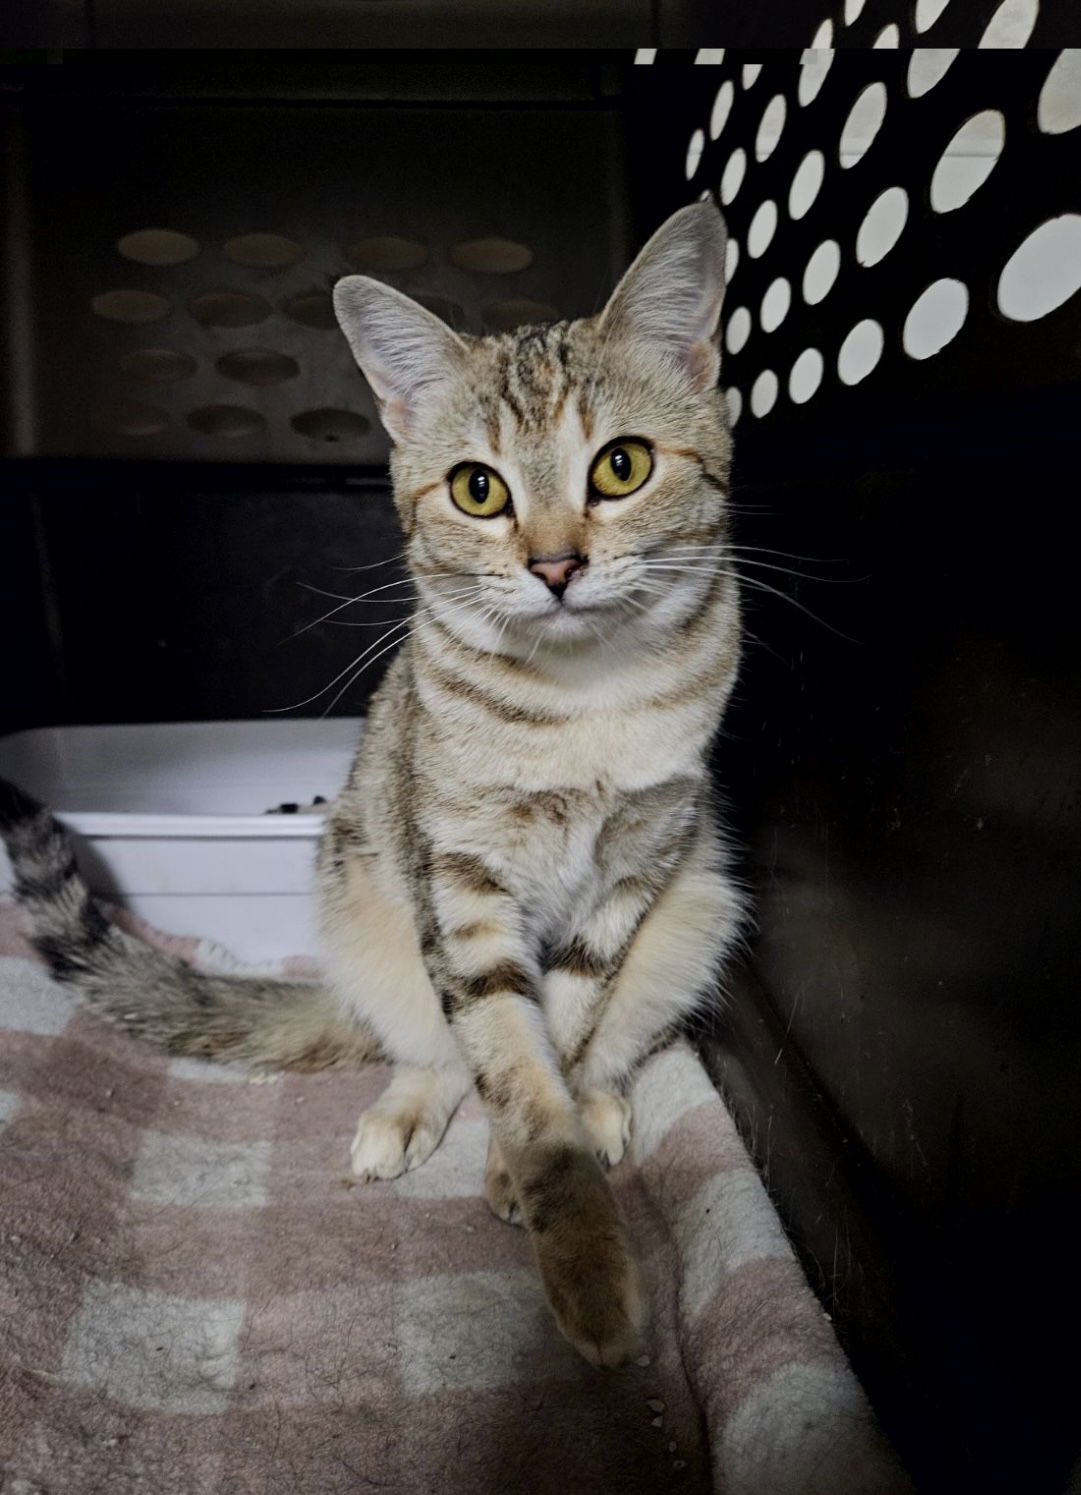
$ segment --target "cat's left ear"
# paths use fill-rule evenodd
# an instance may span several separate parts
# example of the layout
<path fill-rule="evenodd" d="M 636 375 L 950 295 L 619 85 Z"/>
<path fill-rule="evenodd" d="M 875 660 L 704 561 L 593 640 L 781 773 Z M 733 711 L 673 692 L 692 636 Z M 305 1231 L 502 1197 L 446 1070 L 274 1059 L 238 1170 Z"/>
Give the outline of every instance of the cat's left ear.
<path fill-rule="evenodd" d="M 443 321 L 415 301 L 381 282 L 359 275 L 339 279 L 333 290 L 334 311 L 357 363 L 373 390 L 384 426 L 395 443 L 400 444 L 412 434 L 418 413 L 443 383 L 455 376 L 465 355 L 465 345 Z"/>
<path fill-rule="evenodd" d="M 724 291 L 726 232 L 722 216 L 712 201 L 703 200 L 678 210 L 653 235 L 619 283 L 599 321 L 604 338 L 664 347 L 676 358 L 697 391 L 704 391 L 717 384 L 720 367 L 720 317 Z"/>

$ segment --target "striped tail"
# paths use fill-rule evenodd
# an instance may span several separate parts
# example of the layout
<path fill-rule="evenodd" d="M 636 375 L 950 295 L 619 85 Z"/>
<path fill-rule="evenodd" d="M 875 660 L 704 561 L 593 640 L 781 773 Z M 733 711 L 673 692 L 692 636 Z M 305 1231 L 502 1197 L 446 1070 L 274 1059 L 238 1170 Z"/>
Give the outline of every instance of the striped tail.
<path fill-rule="evenodd" d="M 315 1070 L 376 1060 L 380 1055 L 376 1039 L 345 1015 L 329 993 L 316 983 L 206 974 L 139 941 L 108 921 L 95 904 L 78 870 L 68 834 L 44 806 L 7 781 L 0 779 L 0 830 L 14 870 L 17 899 L 29 918 L 31 941 L 57 981 L 69 986 L 95 1016 L 174 1054 L 245 1063 L 263 1070 Z"/>

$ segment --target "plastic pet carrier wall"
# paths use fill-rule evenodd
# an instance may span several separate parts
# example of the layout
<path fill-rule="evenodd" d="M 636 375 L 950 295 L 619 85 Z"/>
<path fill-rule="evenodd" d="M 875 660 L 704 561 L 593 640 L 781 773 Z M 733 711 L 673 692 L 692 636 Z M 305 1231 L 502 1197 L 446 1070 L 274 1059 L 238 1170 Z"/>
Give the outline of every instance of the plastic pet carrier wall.
<path fill-rule="evenodd" d="M 1078 743 L 1081 739 L 1076 568 L 1071 541 L 1081 387 L 1081 83 L 1076 52 L 957 53 L 956 29 L 999 27 L 994 4 L 846 4 L 800 17 L 801 39 L 838 52 L 689 54 L 651 56 L 409 65 L 279 57 L 27 66 L 5 93 L 5 487 L 0 608 L 9 640 L 2 730 L 268 720 L 359 716 L 395 641 L 358 668 L 358 633 L 320 616 L 368 587 L 387 587 L 345 613 L 372 639 L 405 615 L 382 437 L 370 397 L 329 317 L 329 287 L 351 268 L 381 275 L 469 331 L 596 310 L 635 247 L 669 210 L 705 192 L 719 199 L 731 230 L 723 379 L 736 426 L 736 537 L 747 602 L 748 658 L 717 754 L 717 774 L 757 900 L 758 930 L 723 1027 L 705 1046 L 887 1427 L 927 1490 L 1065 1491 L 1078 1450 L 1076 1403 L 1061 1366 L 1081 1333 L 1078 1290 Z M 309 776 L 267 787 L 249 814 L 320 791 Z M 1030 9 L 1032 44 L 1052 42 L 1053 9 Z M 121 12 L 98 0 L 99 26 Z"/>

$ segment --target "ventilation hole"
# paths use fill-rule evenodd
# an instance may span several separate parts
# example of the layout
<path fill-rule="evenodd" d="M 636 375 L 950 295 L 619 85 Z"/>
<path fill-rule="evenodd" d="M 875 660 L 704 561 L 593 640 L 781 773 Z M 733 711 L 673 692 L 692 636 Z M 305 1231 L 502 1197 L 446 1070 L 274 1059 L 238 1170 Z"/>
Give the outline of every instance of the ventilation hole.
<path fill-rule="evenodd" d="M 696 64 L 718 65 L 723 61 L 725 54 L 725 48 L 720 48 L 708 49 L 698 49 L 695 59 Z"/>
<path fill-rule="evenodd" d="M 860 225 L 856 242 L 856 257 L 859 264 L 866 267 L 873 266 L 883 259 L 896 244 L 906 224 L 908 213 L 908 197 L 904 189 L 895 186 L 888 189 L 875 199 Z"/>
<path fill-rule="evenodd" d="M 225 377 L 254 386 L 272 386 L 298 376 L 299 364 L 287 355 L 267 349 L 232 350 L 218 358 L 215 366 Z"/>
<path fill-rule="evenodd" d="M 1050 69 L 1039 97 L 1037 113 L 1038 128 L 1045 134 L 1061 134 L 1081 126 L 1081 49 L 1063 49 Z"/>
<path fill-rule="evenodd" d="M 233 237 L 224 244 L 224 251 L 229 260 L 247 267 L 265 269 L 279 269 L 298 263 L 304 256 L 304 250 L 299 243 L 282 235 L 264 232 L 254 232 Z"/>
<path fill-rule="evenodd" d="M 778 215 L 776 204 L 768 198 L 759 207 L 754 214 L 748 231 L 747 244 L 748 254 L 753 258 L 760 257 L 768 247 L 774 236 L 777 227 Z"/>
<path fill-rule="evenodd" d="M 879 362 L 884 348 L 884 338 L 881 326 L 873 320 L 865 319 L 852 328 L 842 344 L 838 355 L 838 375 L 845 384 L 852 386 L 866 378 Z"/>
<path fill-rule="evenodd" d="M 719 137 L 726 125 L 734 99 L 734 84 L 730 81 L 726 81 L 719 89 L 715 99 L 711 113 L 709 131 L 711 139 L 715 140 Z"/>
<path fill-rule="evenodd" d="M 763 113 L 755 141 L 755 156 L 758 161 L 764 161 L 771 155 L 777 144 L 784 127 L 786 116 L 786 106 L 784 97 L 778 93 L 770 102 Z"/>
<path fill-rule="evenodd" d="M 720 194 L 722 202 L 727 205 L 733 201 L 741 187 L 746 171 L 746 154 L 742 148 L 737 148 L 728 159 L 720 182 Z"/>
<path fill-rule="evenodd" d="M 155 293 L 139 290 L 122 289 L 102 293 L 93 297 L 91 307 L 96 315 L 105 319 L 130 324 L 142 324 L 160 320 L 170 313 L 170 304 L 165 298 Z"/>
<path fill-rule="evenodd" d="M 1006 263 L 999 280 L 997 291 L 998 306 L 1003 315 L 1015 321 L 1030 322 L 1048 315 L 1081 289 L 1081 215 L 1065 214 L 1044 223 L 1025 239 Z"/>
<path fill-rule="evenodd" d="M 822 152 L 818 150 L 811 150 L 804 157 L 794 176 L 788 199 L 788 210 L 791 217 L 797 220 L 803 217 L 812 205 L 821 187 L 824 177 L 825 161 Z"/>
<path fill-rule="evenodd" d="M 655 62 L 658 48 L 640 48 L 636 50 L 634 60 L 635 64 L 651 64 Z"/>
<path fill-rule="evenodd" d="M 739 353 L 746 343 L 750 334 L 752 325 L 750 313 L 746 307 L 739 307 L 733 311 L 728 320 L 725 338 L 726 345 L 729 351 L 734 354 Z"/>
<path fill-rule="evenodd" d="M 776 330 L 788 313 L 791 303 L 791 287 L 786 278 L 778 277 L 769 287 L 762 301 L 760 309 L 760 322 L 763 329 L 768 333 Z"/>
<path fill-rule="evenodd" d="M 466 319 L 464 310 L 461 305 L 449 299 L 436 296 L 419 295 L 414 298 L 417 302 L 449 325 L 455 328 L 463 327 Z"/>
<path fill-rule="evenodd" d="M 874 49 L 892 49 L 899 48 L 900 42 L 900 33 L 897 25 L 891 23 L 881 30 L 872 45 Z"/>
<path fill-rule="evenodd" d="M 115 434 L 134 437 L 144 437 L 156 434 L 168 428 L 170 422 L 166 412 L 149 405 L 136 402 L 120 401 L 103 408 L 98 412 L 97 423 Z"/>
<path fill-rule="evenodd" d="M 203 293 L 193 298 L 188 305 L 189 312 L 195 320 L 206 326 L 235 327 L 250 325 L 265 320 L 271 313 L 271 305 L 260 296 L 248 292 L 221 291 Z"/>
<path fill-rule="evenodd" d="M 914 23 L 916 31 L 922 34 L 928 30 L 941 17 L 950 0 L 916 0 Z"/>
<path fill-rule="evenodd" d="M 809 304 L 819 304 L 829 292 L 836 280 L 840 266 L 840 251 L 838 243 L 833 240 L 827 240 L 818 246 L 811 256 L 805 269 L 802 284 L 803 299 Z"/>
<path fill-rule="evenodd" d="M 187 424 L 202 435 L 231 439 L 245 437 L 261 431 L 266 425 L 265 418 L 257 411 L 244 407 L 228 405 L 215 405 L 196 409 L 187 415 Z"/>
<path fill-rule="evenodd" d="M 864 8 L 865 0 L 845 0 L 844 11 L 844 22 L 846 26 L 852 25 L 860 16 Z"/>
<path fill-rule="evenodd" d="M 742 397 L 737 387 L 733 386 L 726 391 L 726 401 L 729 413 L 729 422 L 732 427 L 738 422 L 742 411 Z"/>
<path fill-rule="evenodd" d="M 993 170 L 1002 150 L 1005 136 L 1005 124 L 1002 114 L 995 110 L 986 110 L 971 117 L 954 135 L 937 163 L 930 184 L 930 204 L 936 212 L 948 212 L 964 204 L 987 179 Z"/>
<path fill-rule="evenodd" d="M 885 116 L 887 99 L 885 86 L 879 81 L 864 89 L 857 99 L 843 127 L 840 148 L 840 165 L 848 167 L 862 159 L 880 129 Z"/>
<path fill-rule="evenodd" d="M 933 356 L 957 336 L 966 318 L 969 302 L 967 288 L 956 279 L 940 279 L 926 288 L 913 305 L 906 318 L 902 333 L 902 345 L 905 352 L 914 359 L 922 360 Z"/>
<path fill-rule="evenodd" d="M 923 48 L 912 51 L 907 73 L 906 87 L 910 98 L 921 97 L 940 82 L 959 53 L 959 49 L 933 49 Z"/>
<path fill-rule="evenodd" d="M 310 439 L 326 443 L 333 443 L 353 441 L 365 435 L 370 429 L 370 422 L 358 413 L 352 411 L 329 408 L 321 408 L 300 413 L 292 418 L 290 424 L 298 433 Z"/>
<path fill-rule="evenodd" d="M 750 402 L 752 412 L 758 419 L 768 414 L 776 402 L 779 390 L 779 383 L 776 375 L 771 369 L 765 369 L 758 375 L 751 389 Z"/>
<path fill-rule="evenodd" d="M 323 292 L 310 292 L 295 297 L 283 304 L 282 311 L 291 320 L 307 327 L 319 330 L 329 330 L 338 328 L 331 296 Z"/>
<path fill-rule="evenodd" d="M 197 363 L 195 359 L 177 350 L 165 348 L 141 348 L 125 354 L 119 361 L 120 370 L 127 376 L 148 382 L 169 383 L 189 377 L 197 370 Z"/>
<path fill-rule="evenodd" d="M 752 87 L 760 75 L 762 70 L 762 64 L 747 64 L 742 67 L 741 77 L 743 89 L 748 89 Z"/>
<path fill-rule="evenodd" d="M 553 322 L 559 320 L 559 311 L 550 304 L 523 298 L 513 298 L 487 305 L 484 309 L 484 321 L 491 327 L 498 330 L 509 330 L 524 325 Z"/>
<path fill-rule="evenodd" d="M 832 65 L 835 55 L 833 51 L 820 49 L 817 36 L 813 46 L 819 49 L 803 54 L 798 85 L 798 99 L 801 106 L 809 105 L 817 96 Z M 824 22 L 824 27 L 830 27 L 830 22 Z M 829 41 L 821 45 L 828 49 Z"/>
<path fill-rule="evenodd" d="M 352 268 L 363 273 L 377 274 L 412 270 L 423 264 L 428 256 L 428 250 L 422 243 L 395 236 L 377 236 L 356 241 L 345 248 L 345 258 Z"/>
<path fill-rule="evenodd" d="M 790 397 L 795 404 L 802 404 L 811 399 L 821 385 L 824 371 L 824 361 L 820 352 L 814 348 L 808 348 L 797 358 L 790 372 L 788 388 Z"/>
<path fill-rule="evenodd" d="M 833 49 L 833 26 L 831 20 L 827 19 L 820 24 L 813 37 L 810 45 L 811 51 L 821 51 Z"/>
<path fill-rule="evenodd" d="M 993 15 L 977 45 L 981 49 L 1023 48 L 1029 41 L 1038 17 L 1038 0 L 1004 0 Z"/>
<path fill-rule="evenodd" d="M 705 142 L 704 132 L 700 129 L 696 129 L 691 135 L 688 145 L 685 166 L 685 176 L 688 181 L 694 177 L 699 167 Z"/>
<path fill-rule="evenodd" d="M 730 282 L 736 273 L 739 264 L 740 254 L 739 242 L 733 238 L 729 238 L 726 245 L 725 272 L 725 278 L 726 284 Z"/>
<path fill-rule="evenodd" d="M 506 239 L 495 236 L 460 242 L 450 250 L 451 260 L 461 268 L 475 272 L 491 274 L 506 274 L 523 270 L 533 262 L 534 254 L 528 246 Z"/>
<path fill-rule="evenodd" d="M 167 229 L 147 229 L 126 234 L 117 241 L 116 247 L 119 254 L 130 260 L 157 267 L 169 267 L 189 261 L 200 253 L 200 243 L 188 235 Z"/>

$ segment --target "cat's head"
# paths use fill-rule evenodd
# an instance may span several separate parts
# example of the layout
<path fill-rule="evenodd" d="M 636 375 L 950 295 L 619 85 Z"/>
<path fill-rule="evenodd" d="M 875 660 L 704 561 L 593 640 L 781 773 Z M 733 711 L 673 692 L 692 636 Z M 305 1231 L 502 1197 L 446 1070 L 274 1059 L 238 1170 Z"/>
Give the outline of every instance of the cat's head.
<path fill-rule="evenodd" d="M 724 533 L 730 449 L 724 400 L 717 387 L 725 240 L 724 223 L 712 203 L 700 202 L 676 212 L 649 241 L 598 316 L 481 338 L 459 335 L 409 297 L 364 276 L 346 277 L 334 288 L 335 311 L 394 443 L 391 471 L 409 559 L 423 601 L 458 636 L 479 647 L 513 653 L 595 647 L 597 642 L 652 636 L 693 613 L 713 578 Z"/>

